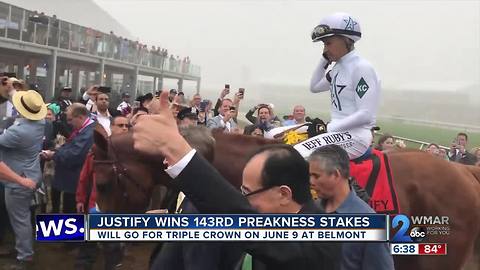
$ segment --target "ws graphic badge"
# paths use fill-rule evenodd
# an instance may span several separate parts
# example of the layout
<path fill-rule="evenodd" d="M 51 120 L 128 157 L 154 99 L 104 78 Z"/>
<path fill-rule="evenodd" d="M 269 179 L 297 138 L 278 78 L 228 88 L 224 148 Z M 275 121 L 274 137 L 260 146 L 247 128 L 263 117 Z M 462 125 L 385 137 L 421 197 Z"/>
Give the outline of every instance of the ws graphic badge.
<path fill-rule="evenodd" d="M 81 214 L 70 214 L 66 215 L 62 214 L 51 214 L 47 215 L 36 215 L 36 241 L 85 241 L 85 216 Z"/>
<path fill-rule="evenodd" d="M 409 219 L 406 215 L 400 214 L 395 216 L 392 220 L 391 227 L 398 230 L 390 242 L 399 243 L 410 243 L 415 242 L 417 243 L 422 242 L 427 235 L 449 235 L 450 230 L 449 225 L 449 216 L 411 216 Z M 412 228 L 410 228 L 410 224 L 413 224 Z"/>

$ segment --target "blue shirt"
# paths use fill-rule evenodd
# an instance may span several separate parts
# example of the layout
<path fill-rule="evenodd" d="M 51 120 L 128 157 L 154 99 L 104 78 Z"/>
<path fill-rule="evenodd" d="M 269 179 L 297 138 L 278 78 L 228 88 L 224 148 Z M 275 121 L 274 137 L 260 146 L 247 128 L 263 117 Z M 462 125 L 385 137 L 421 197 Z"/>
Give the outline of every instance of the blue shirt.
<path fill-rule="evenodd" d="M 283 122 L 283 126 L 290 126 L 298 124 L 295 119 L 290 119 L 292 120 L 286 120 Z"/>
<path fill-rule="evenodd" d="M 394 263 L 390 251 L 388 243 L 377 243 L 354 242 L 343 244 L 342 251 L 342 255 L 341 270 L 358 270 L 362 269 L 377 270 L 375 269 L 381 270 L 394 269 Z M 359 198 L 353 190 L 352 190 L 342 204 L 334 211 L 339 214 L 352 214 L 375 213 L 375 212 L 369 205 Z"/>

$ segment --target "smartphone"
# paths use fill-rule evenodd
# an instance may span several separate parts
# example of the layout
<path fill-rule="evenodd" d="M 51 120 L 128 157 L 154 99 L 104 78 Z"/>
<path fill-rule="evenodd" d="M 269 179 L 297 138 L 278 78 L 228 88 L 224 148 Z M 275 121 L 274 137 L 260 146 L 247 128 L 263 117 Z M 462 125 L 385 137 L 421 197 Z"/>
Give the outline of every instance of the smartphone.
<path fill-rule="evenodd" d="M 225 84 L 225 89 L 230 89 L 230 85 L 229 84 Z"/>
<path fill-rule="evenodd" d="M 110 93 L 111 91 L 111 87 L 105 86 L 99 86 L 98 89 L 99 92 L 106 93 Z"/>
<path fill-rule="evenodd" d="M 239 88 L 239 91 L 237 91 L 243 95 L 245 91 L 245 89 L 243 88 Z"/>
<path fill-rule="evenodd" d="M 134 101 L 133 104 L 132 108 L 135 109 L 135 108 L 139 108 L 140 106 L 140 101 Z"/>
<path fill-rule="evenodd" d="M 207 107 L 209 102 L 207 101 L 209 100 L 203 100 L 200 104 L 200 109 L 199 107 L 200 112 L 204 112 L 206 110 L 206 106 Z"/>

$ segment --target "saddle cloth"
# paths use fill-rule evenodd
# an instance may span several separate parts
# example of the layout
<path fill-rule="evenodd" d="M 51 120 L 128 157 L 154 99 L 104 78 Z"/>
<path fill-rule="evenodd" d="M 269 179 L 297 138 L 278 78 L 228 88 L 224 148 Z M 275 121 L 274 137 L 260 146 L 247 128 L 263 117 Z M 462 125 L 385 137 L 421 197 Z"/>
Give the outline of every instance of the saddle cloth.
<path fill-rule="evenodd" d="M 355 179 L 361 187 L 365 189 L 370 196 L 369 204 L 377 213 L 386 214 L 397 214 L 400 212 L 398 199 L 396 193 L 394 185 L 394 181 L 387 155 L 380 151 L 374 149 L 369 157 L 362 161 L 350 161 L 350 173 Z"/>

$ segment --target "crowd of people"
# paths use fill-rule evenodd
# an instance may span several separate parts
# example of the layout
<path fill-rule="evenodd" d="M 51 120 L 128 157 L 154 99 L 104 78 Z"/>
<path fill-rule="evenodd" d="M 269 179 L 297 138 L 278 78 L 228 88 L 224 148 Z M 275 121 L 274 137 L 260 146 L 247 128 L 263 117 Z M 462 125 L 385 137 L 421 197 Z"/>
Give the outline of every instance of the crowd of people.
<path fill-rule="evenodd" d="M 480 146 L 469 149 L 468 146 L 468 135 L 464 132 L 459 132 L 452 142 L 449 148 L 445 147 L 433 142 L 428 144 L 423 150 L 432 155 L 448 161 L 456 162 L 467 165 L 473 165 L 480 166 Z M 406 144 L 403 140 L 397 139 L 390 134 L 387 133 L 380 136 L 374 147 L 378 150 L 386 152 L 407 148 Z"/>
<path fill-rule="evenodd" d="M 314 135 L 302 138 L 309 142 L 322 139 L 328 144 L 271 144 L 252 153 L 244 169 L 241 190 L 233 189 L 207 161 L 212 161 L 214 143 L 209 130 L 270 138 L 289 132 L 310 133 L 300 128 L 309 127 L 305 107 L 300 104 L 292 106 L 292 114 L 280 118 L 275 112 L 275 105 L 265 101 L 249 109 L 244 117 L 250 122 L 246 125 L 239 120 L 240 108 L 245 97 L 245 88 L 232 93 L 227 84 L 213 100 L 205 99 L 198 93 L 189 98 L 179 89 L 142 95 L 131 101 L 129 93 L 122 93 L 122 103 L 110 104 L 110 87 L 93 85 L 76 101 L 71 99 L 72 90 L 69 86 L 61 89 L 59 97 L 46 104 L 37 91 L 25 89 L 25 84 L 13 77 L 1 77 L 0 92 L 1 99 L 0 168 L 2 203 L 0 210 L 0 242 L 4 236 L 7 220 L 11 225 L 15 238 L 15 252 L 16 260 L 11 269 L 23 269 L 32 262 L 34 253 L 32 223 L 33 213 L 40 211 L 50 213 L 96 213 L 100 211 L 96 202 L 97 188 L 93 167 L 94 129 L 108 137 L 126 133 L 133 129 L 134 149 L 144 154 L 165 157 L 162 161 L 168 167 L 165 171 L 178 185 L 182 192 L 178 197 L 182 209 L 190 209 L 191 213 L 334 213 L 349 214 L 374 212 L 353 187 L 349 169 L 350 160 L 363 157 L 373 147 L 384 152 L 406 147 L 404 143 L 387 134 L 382 136 L 375 145 L 373 141 L 380 82 L 372 66 L 354 53 L 354 43 L 362 37 L 358 23 L 347 14 L 339 13 L 325 18 L 312 32 L 312 41 L 324 41 L 325 48 L 320 62 L 312 78 L 311 92 L 332 91 L 332 119 L 322 131 L 316 126 Z M 349 243 L 295 242 L 263 243 L 245 242 L 236 244 L 174 243 L 166 244 L 152 261 L 152 269 L 187 269 L 187 264 L 196 269 L 215 269 L 212 264 L 221 269 L 250 269 L 257 267 L 264 269 L 395 269 L 387 243 Z M 480 149 L 468 153 L 468 135 L 459 132 L 449 150 L 442 154 L 441 147 L 433 143 L 426 148 L 428 153 L 450 161 L 478 165 Z M 78 246 L 74 269 L 92 269 L 97 256 L 98 247 L 96 243 L 83 243 Z M 105 269 L 114 269 L 122 263 L 123 246 L 120 242 L 103 245 Z M 112 57 L 123 58 L 122 47 L 134 48 L 139 52 L 148 52 L 146 45 L 137 44 L 132 47 L 130 41 L 117 37 L 110 45 L 114 46 Z M 315 191 L 320 199 L 313 201 L 310 189 Z M 336 72 L 348 75 L 343 78 L 329 75 Z M 347 77 L 356 81 L 355 85 L 348 85 Z M 12 254 L 7 248 L 0 253 Z M 198 255 L 199 249 L 209 255 Z M 327 67 L 337 61 L 332 70 Z M 195 132 L 184 132 L 191 127 Z"/>
<path fill-rule="evenodd" d="M 191 70 L 191 61 L 189 56 L 185 57 L 180 57 L 179 55 L 169 54 L 168 49 L 153 45 L 151 46 L 138 41 L 134 41 L 116 34 L 112 31 L 108 34 L 99 31 L 89 27 L 84 27 L 67 23 L 58 19 L 56 15 L 48 16 L 43 12 L 33 11 L 34 12 L 27 11 L 25 21 L 25 23 L 19 23 L 24 29 L 10 28 L 8 37 L 19 39 L 21 36 L 23 41 L 31 42 L 43 45 L 53 46 L 118 60 L 152 67 L 179 73 L 189 73 Z"/>
<path fill-rule="evenodd" d="M 13 182 L 4 185 L 5 203 L 17 240 L 16 248 L 18 261 L 29 261 L 33 253 L 32 245 L 31 216 L 32 205 L 28 197 L 35 196 L 34 205 L 36 211 L 54 213 L 90 213 L 98 211 L 95 206 L 96 190 L 92 163 L 93 131 L 96 123 L 102 126 L 108 136 L 127 132 L 139 122 L 140 116 L 155 112 L 156 108 L 151 105 L 157 102 L 161 92 L 146 94 L 131 102 L 129 93 L 123 93 L 121 104 L 109 104 L 109 92 L 102 92 L 100 86 L 92 86 L 83 95 L 79 101 L 75 101 L 70 98 L 72 91 L 71 87 L 64 87 L 57 98 L 50 103 L 43 105 L 39 94 L 34 91 L 23 91 L 15 78 L 2 78 L 8 82 L 4 87 L 10 87 L 12 98 L 1 105 L 5 108 L 2 123 L 3 132 L 0 136 L 0 145 L 9 156 L 3 160 L 17 172 L 19 166 L 38 168 L 30 174 L 26 173 L 22 177 L 12 172 L 10 178 Z M 293 106 L 291 115 L 279 117 L 275 114 L 273 105 L 267 102 L 259 104 L 248 110 L 244 118 L 251 122 L 246 124 L 239 121 L 239 110 L 245 95 L 245 91 L 230 93 L 230 88 L 223 88 L 214 104 L 211 100 L 203 99 L 200 94 L 194 94 L 191 99 L 187 98 L 184 92 L 172 89 L 168 92 L 169 108 L 179 127 L 200 126 L 225 132 L 264 137 L 266 133 L 279 127 L 300 125 L 306 123 L 305 107 L 301 105 Z M 477 147 L 473 153 L 467 151 L 468 135 L 460 132 L 450 150 L 446 150 L 433 143 L 426 148 L 426 152 L 444 159 L 465 164 L 479 164 L 480 151 Z M 394 151 L 405 147 L 404 142 L 396 140 L 389 133 L 379 137 L 376 144 L 372 142 L 371 146 L 382 151 Z M 93 264 L 96 252 L 96 245 L 85 245 L 80 250 L 77 263 L 83 265 Z M 105 249 L 109 267 L 117 265 L 121 257 L 121 245 L 111 245 Z M 17 154 L 21 155 L 17 160 L 28 160 L 34 164 L 17 164 L 5 161 Z M 24 103 L 39 106 L 39 113 L 34 114 L 22 107 Z M 46 196 L 32 190 L 36 182 L 42 182 L 41 190 Z M 17 191 L 16 197 L 11 196 L 12 185 L 14 190 L 22 190 L 23 194 Z M 18 93 L 23 93 L 20 98 L 25 101 L 18 104 Z M 23 120 L 31 125 L 21 124 L 23 117 L 32 121 Z M 8 137 L 13 135 L 21 137 L 21 140 Z M 3 175 L 7 170 L 2 170 L 2 179 L 8 177 Z M 6 233 L 0 230 L 0 235 Z"/>

